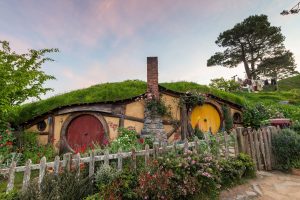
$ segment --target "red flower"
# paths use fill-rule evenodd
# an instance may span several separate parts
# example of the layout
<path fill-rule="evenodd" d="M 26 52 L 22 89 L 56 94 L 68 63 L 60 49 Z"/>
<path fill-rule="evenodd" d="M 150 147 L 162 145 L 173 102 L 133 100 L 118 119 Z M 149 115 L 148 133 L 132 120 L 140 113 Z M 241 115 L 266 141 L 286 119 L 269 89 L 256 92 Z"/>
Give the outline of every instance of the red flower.
<path fill-rule="evenodd" d="M 144 144 L 144 138 L 140 138 L 139 141 L 141 144 Z"/>
<path fill-rule="evenodd" d="M 8 146 L 12 146 L 13 142 L 11 141 L 7 141 L 6 144 Z"/>
<path fill-rule="evenodd" d="M 174 136 L 174 140 L 179 140 L 180 139 L 180 135 L 179 134 L 175 134 Z"/>
<path fill-rule="evenodd" d="M 104 146 L 108 145 L 109 142 L 108 141 L 106 138 L 104 138 L 102 143 L 103 143 Z"/>

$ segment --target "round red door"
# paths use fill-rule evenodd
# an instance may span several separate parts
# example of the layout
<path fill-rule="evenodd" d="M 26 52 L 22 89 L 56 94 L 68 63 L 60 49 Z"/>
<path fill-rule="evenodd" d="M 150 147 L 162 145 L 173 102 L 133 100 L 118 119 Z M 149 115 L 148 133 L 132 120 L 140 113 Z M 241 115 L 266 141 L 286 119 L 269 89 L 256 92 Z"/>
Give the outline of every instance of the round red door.
<path fill-rule="evenodd" d="M 88 147 L 94 143 L 97 144 L 102 144 L 104 137 L 104 129 L 102 124 L 101 123 L 95 116 L 86 114 L 85 115 L 81 115 L 73 119 L 70 123 L 68 127 L 66 136 L 68 144 L 69 144 L 71 148 L 75 151 L 84 151 L 84 149 Z"/>

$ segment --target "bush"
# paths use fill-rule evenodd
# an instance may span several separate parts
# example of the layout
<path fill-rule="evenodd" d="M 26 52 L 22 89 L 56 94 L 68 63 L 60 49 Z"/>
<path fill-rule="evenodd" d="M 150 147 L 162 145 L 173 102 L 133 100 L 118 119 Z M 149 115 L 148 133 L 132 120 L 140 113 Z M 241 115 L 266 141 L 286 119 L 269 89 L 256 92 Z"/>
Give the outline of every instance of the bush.
<path fill-rule="evenodd" d="M 234 81 L 236 80 L 226 80 L 223 78 L 217 78 L 215 79 L 211 79 L 211 83 L 209 85 L 210 87 L 225 91 L 230 92 L 236 91 L 240 88 L 240 84 L 236 82 Z"/>
<path fill-rule="evenodd" d="M 244 178 L 251 178 L 255 177 L 255 166 L 251 158 L 246 154 L 241 153 L 235 158 L 224 159 L 219 162 L 220 166 L 221 178 L 221 184 L 223 189 L 228 188 L 241 183 Z"/>
<path fill-rule="evenodd" d="M 233 120 L 230 109 L 228 105 L 224 106 L 226 105 L 223 105 L 222 108 L 224 118 L 225 128 L 226 131 L 230 131 L 233 127 Z"/>
<path fill-rule="evenodd" d="M 103 189 L 103 191 L 100 191 L 100 195 L 101 195 L 100 199 L 102 198 L 106 200 L 107 199 L 118 199 L 127 200 L 134 199 L 138 199 L 138 196 L 135 190 L 138 186 L 138 173 L 132 170 L 126 169 L 124 169 L 114 180 Z"/>
<path fill-rule="evenodd" d="M 20 194 L 20 199 L 25 200 L 29 200 L 33 199 L 40 200 L 50 200 L 63 199 L 65 200 L 82 199 L 93 193 L 92 179 L 88 177 L 84 178 L 83 179 L 84 175 L 77 176 L 75 173 L 65 171 L 59 175 L 51 174 L 46 174 L 42 182 L 40 190 L 38 189 L 37 180 L 32 180 L 26 192 Z"/>
<path fill-rule="evenodd" d="M 243 116 L 243 123 L 245 127 L 249 127 L 258 128 L 261 126 L 264 121 L 270 119 L 271 115 L 271 110 L 262 104 L 257 104 L 253 105 L 246 105 L 244 109 Z"/>
<path fill-rule="evenodd" d="M 138 179 L 139 185 L 136 189 L 138 196 L 142 199 L 166 199 L 164 200 L 173 199 L 171 194 L 175 191 L 172 190 L 172 178 L 174 178 L 174 176 L 172 170 L 166 170 L 156 164 L 153 169 L 150 169 L 146 170 L 139 174 Z"/>
<path fill-rule="evenodd" d="M 111 153 L 116 153 L 121 148 L 123 152 L 130 151 L 134 148 L 138 150 L 142 149 L 142 143 L 139 139 L 137 134 L 136 131 L 132 130 L 129 130 L 125 128 L 119 128 L 118 132 L 119 134 L 118 138 L 112 141 L 109 147 Z"/>
<path fill-rule="evenodd" d="M 174 153 L 167 154 L 167 155 L 158 159 L 160 166 L 162 166 L 165 171 L 171 170 L 173 174 L 171 184 L 171 199 L 187 199 L 191 198 L 196 197 L 200 199 L 215 199 L 218 197 L 220 185 L 219 174 L 219 170 L 218 166 L 216 162 L 211 155 L 207 154 L 200 155 L 196 153 L 190 151 L 182 155 L 178 155 Z"/>
<path fill-rule="evenodd" d="M 3 158 L 4 157 L 10 153 L 12 151 L 13 147 L 13 143 L 15 139 L 13 135 L 12 136 L 12 131 L 9 129 L 0 129 L 0 158 L 2 154 Z"/>
<path fill-rule="evenodd" d="M 107 185 L 111 183 L 118 175 L 117 171 L 109 165 L 105 164 L 104 164 L 100 166 L 100 167 L 97 171 L 95 177 L 95 183 L 97 187 L 101 190 Z"/>
<path fill-rule="evenodd" d="M 284 170 L 288 170 L 293 167 L 293 162 L 299 160 L 300 156 L 300 135 L 298 135 L 295 131 L 288 129 L 283 129 L 280 134 L 274 135 L 272 142 L 272 147 L 275 157 L 277 161 L 277 167 L 280 169 Z"/>
<path fill-rule="evenodd" d="M 46 145 L 40 145 L 38 142 L 38 133 L 30 132 L 25 132 L 20 135 L 19 141 L 20 145 L 18 152 L 22 153 L 22 160 L 20 164 L 24 164 L 28 159 L 31 159 L 33 163 L 39 163 L 41 158 L 45 156 L 47 160 L 53 160 L 56 154 L 55 153 L 53 148 L 50 144 Z"/>
<path fill-rule="evenodd" d="M 296 121 L 294 121 L 291 127 L 291 129 L 298 133 L 299 135 L 300 133 L 300 123 L 297 119 Z"/>

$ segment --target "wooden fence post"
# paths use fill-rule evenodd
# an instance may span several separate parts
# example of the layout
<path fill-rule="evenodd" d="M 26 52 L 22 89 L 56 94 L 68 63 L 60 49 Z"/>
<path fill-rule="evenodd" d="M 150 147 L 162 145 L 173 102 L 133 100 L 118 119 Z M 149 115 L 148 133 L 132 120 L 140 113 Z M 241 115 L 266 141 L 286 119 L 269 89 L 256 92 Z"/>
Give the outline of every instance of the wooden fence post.
<path fill-rule="evenodd" d="M 40 160 L 40 165 L 39 176 L 38 183 L 40 189 L 41 185 L 41 184 L 43 180 L 45 174 L 46 168 L 46 158 L 45 156 Z"/>
<path fill-rule="evenodd" d="M 232 133 L 232 135 L 234 139 L 234 152 L 235 156 L 238 156 L 239 154 L 238 142 L 237 137 L 237 131 L 234 129 L 233 128 L 231 135 Z"/>
<path fill-rule="evenodd" d="M 172 152 L 173 150 L 176 155 L 177 153 L 177 142 L 175 141 L 174 140 L 173 145 Z"/>
<path fill-rule="evenodd" d="M 94 170 L 95 166 L 95 152 L 93 151 L 91 151 L 90 154 L 89 169 L 89 177 L 92 177 L 94 175 L 95 169 Z"/>
<path fill-rule="evenodd" d="M 25 171 L 24 174 L 22 188 L 22 192 L 25 192 L 26 191 L 28 187 L 30 182 L 31 168 L 31 164 L 32 162 L 30 158 L 26 163 Z"/>
<path fill-rule="evenodd" d="M 155 142 L 153 143 L 154 153 L 154 158 L 157 158 L 159 155 L 159 146 L 157 142 Z"/>
<path fill-rule="evenodd" d="M 80 153 L 77 153 L 75 156 L 75 170 L 78 177 L 80 174 Z"/>
<path fill-rule="evenodd" d="M 271 170 L 271 166 L 270 151 L 269 144 L 267 136 L 267 131 L 265 130 L 263 130 L 263 138 L 265 150 L 266 156 L 266 161 L 267 167 L 266 165 L 266 170 Z"/>
<path fill-rule="evenodd" d="M 262 170 L 263 169 L 262 167 L 261 154 L 259 144 L 258 136 L 258 132 L 256 131 L 254 131 L 253 134 L 254 145 L 257 161 L 257 166 L 258 170 Z"/>
<path fill-rule="evenodd" d="M 239 152 L 245 153 L 246 152 L 245 147 L 243 132 L 244 127 L 243 129 L 243 127 L 238 127 L 237 130 L 237 134 L 238 146 Z"/>
<path fill-rule="evenodd" d="M 199 153 L 199 141 L 198 137 L 195 137 L 194 140 L 195 146 L 193 148 L 193 152 L 195 153 Z"/>
<path fill-rule="evenodd" d="M 251 154 L 250 154 L 254 163 L 254 164 L 257 169 L 257 163 L 256 154 L 254 142 L 254 135 L 253 137 L 254 131 L 252 131 L 248 130 L 248 134 L 249 144 Z"/>
<path fill-rule="evenodd" d="M 145 146 L 145 167 L 149 166 L 148 165 L 149 159 L 149 146 L 147 143 Z"/>
<path fill-rule="evenodd" d="M 272 155 L 271 153 L 272 157 L 272 168 L 276 166 L 277 162 L 276 164 L 277 160 L 276 162 L 276 156 L 273 152 L 273 147 L 272 143 L 273 137 L 275 137 L 278 133 L 277 129 L 273 126 L 268 126 L 269 131 L 270 129 L 271 137 L 270 135 L 271 140 L 270 145 L 271 143 L 271 149 Z"/>
<path fill-rule="evenodd" d="M 56 156 L 54 162 L 54 174 L 57 175 L 58 175 L 59 171 L 60 157 L 58 156 Z"/>
<path fill-rule="evenodd" d="M 270 129 L 269 128 L 268 126 L 266 129 L 268 144 L 269 144 L 270 160 L 270 170 L 272 170 L 275 165 L 275 160 L 272 147 L 272 133 Z"/>
<path fill-rule="evenodd" d="M 122 171 L 122 150 L 121 147 L 118 151 L 117 157 L 118 159 L 118 166 L 117 164 L 118 171 Z"/>
<path fill-rule="evenodd" d="M 208 133 L 204 133 L 204 137 L 207 147 L 208 154 L 209 153 L 211 153 L 210 142 L 210 138 L 208 137 L 210 137 L 209 133 L 210 135 L 209 131 Z"/>
<path fill-rule="evenodd" d="M 216 133 L 215 137 L 217 145 L 217 149 L 218 147 L 216 154 L 216 156 L 217 160 L 218 160 L 221 154 L 222 152 L 225 156 L 225 152 L 224 154 L 222 147 L 220 143 L 220 138 L 218 134 L 219 133 Z M 221 153 L 220 152 L 221 150 Z"/>
<path fill-rule="evenodd" d="M 70 171 L 71 167 L 71 153 L 67 153 L 63 155 L 63 165 L 62 165 L 64 170 L 69 171 Z"/>
<path fill-rule="evenodd" d="M 105 150 L 104 163 L 105 165 L 109 165 L 109 150 L 107 149 Z"/>
<path fill-rule="evenodd" d="M 263 138 L 263 134 L 261 130 L 262 129 L 259 129 L 258 134 L 259 138 L 260 150 L 262 154 L 263 163 L 264 165 L 264 169 L 267 169 L 267 166 L 266 157 L 264 145 Z"/>
<path fill-rule="evenodd" d="M 185 139 L 184 142 L 184 153 L 187 153 L 189 150 L 189 144 L 187 139 Z"/>
<path fill-rule="evenodd" d="M 250 155 L 251 158 L 251 152 L 249 138 L 249 133 L 251 128 L 249 127 L 243 131 L 247 132 L 246 133 L 244 139 L 246 151 L 247 154 Z"/>
<path fill-rule="evenodd" d="M 9 177 L 7 187 L 6 193 L 11 192 L 9 191 L 13 190 L 14 185 L 15 173 L 16 162 L 13 160 L 10 167 L 9 172 Z"/>
<path fill-rule="evenodd" d="M 136 157 L 136 150 L 133 148 L 131 152 L 132 152 L 131 159 L 132 157 L 132 162 L 131 160 L 132 164 L 132 168 L 136 171 L 137 167 L 137 163 L 135 162 L 137 162 Z"/>

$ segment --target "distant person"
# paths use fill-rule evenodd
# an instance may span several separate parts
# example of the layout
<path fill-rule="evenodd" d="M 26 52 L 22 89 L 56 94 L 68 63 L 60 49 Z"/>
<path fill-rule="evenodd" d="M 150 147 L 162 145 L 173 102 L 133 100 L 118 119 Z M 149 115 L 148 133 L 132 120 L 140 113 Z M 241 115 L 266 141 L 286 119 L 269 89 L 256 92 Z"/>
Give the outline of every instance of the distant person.
<path fill-rule="evenodd" d="M 267 78 L 264 82 L 264 85 L 269 85 L 269 82 Z"/>

